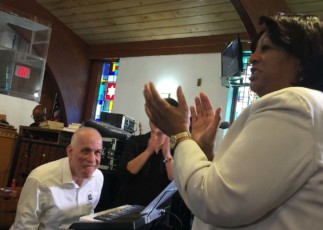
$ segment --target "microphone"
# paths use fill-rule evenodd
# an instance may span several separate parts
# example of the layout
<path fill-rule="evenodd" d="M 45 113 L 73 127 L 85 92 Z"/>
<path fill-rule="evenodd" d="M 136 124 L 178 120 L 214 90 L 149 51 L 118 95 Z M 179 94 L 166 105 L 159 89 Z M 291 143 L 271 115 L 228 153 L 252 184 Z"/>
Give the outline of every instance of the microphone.
<path fill-rule="evenodd" d="M 226 129 L 230 127 L 230 126 L 229 122 L 225 121 L 223 122 L 221 122 L 219 126 L 220 129 Z"/>

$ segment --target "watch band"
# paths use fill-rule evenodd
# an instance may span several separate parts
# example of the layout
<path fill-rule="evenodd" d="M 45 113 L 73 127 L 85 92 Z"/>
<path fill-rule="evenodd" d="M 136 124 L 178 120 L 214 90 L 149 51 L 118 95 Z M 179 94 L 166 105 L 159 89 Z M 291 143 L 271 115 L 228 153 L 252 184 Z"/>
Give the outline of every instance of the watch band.
<path fill-rule="evenodd" d="M 187 139 L 191 139 L 191 135 L 190 133 L 185 131 L 186 132 L 182 132 L 175 135 L 172 135 L 170 139 L 171 144 L 171 148 L 174 149 L 175 149 L 178 143 L 182 141 Z"/>

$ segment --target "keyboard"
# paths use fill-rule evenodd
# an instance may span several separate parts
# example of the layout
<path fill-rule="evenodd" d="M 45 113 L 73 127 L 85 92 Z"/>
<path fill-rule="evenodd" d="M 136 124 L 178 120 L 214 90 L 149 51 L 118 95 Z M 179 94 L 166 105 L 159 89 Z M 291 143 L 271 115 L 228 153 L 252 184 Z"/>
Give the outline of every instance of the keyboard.
<path fill-rule="evenodd" d="M 105 221 L 111 221 L 118 218 L 123 218 L 127 217 L 131 218 L 132 217 L 136 217 L 140 216 L 140 212 L 145 208 L 143 206 L 135 205 L 125 205 L 113 209 L 107 210 L 105 213 L 95 216 L 94 219 Z"/>
<path fill-rule="evenodd" d="M 98 130 L 102 136 L 103 137 L 108 137 L 124 139 L 128 139 L 132 134 L 122 129 L 112 125 L 106 122 L 98 121 L 97 121 L 93 119 L 89 119 L 83 122 L 85 126 L 94 128 Z"/>

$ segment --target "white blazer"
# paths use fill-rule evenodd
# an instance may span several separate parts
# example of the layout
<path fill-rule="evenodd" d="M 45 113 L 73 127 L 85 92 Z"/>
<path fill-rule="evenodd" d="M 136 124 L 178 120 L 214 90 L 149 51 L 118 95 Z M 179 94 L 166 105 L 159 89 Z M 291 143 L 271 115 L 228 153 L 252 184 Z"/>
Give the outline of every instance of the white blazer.
<path fill-rule="evenodd" d="M 212 162 L 208 160 L 197 144 L 191 140 L 180 142 L 175 151 L 174 162 L 174 177 L 179 191 L 185 202 L 195 216 L 192 230 L 242 229 L 247 230 L 319 230 L 323 229 L 323 163 L 322 159 L 323 151 L 323 93 L 317 91 L 299 87 L 290 87 L 269 94 L 261 98 L 245 109 L 229 129 L 220 146 Z"/>

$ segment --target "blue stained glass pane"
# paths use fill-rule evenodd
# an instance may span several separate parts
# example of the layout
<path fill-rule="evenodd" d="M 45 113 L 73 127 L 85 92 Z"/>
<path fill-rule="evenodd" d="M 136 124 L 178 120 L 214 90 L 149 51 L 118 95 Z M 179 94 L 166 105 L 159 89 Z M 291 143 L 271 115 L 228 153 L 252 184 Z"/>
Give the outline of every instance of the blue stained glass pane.
<path fill-rule="evenodd" d="M 103 66 L 102 75 L 104 76 L 108 76 L 109 75 L 110 63 L 104 63 Z"/>

